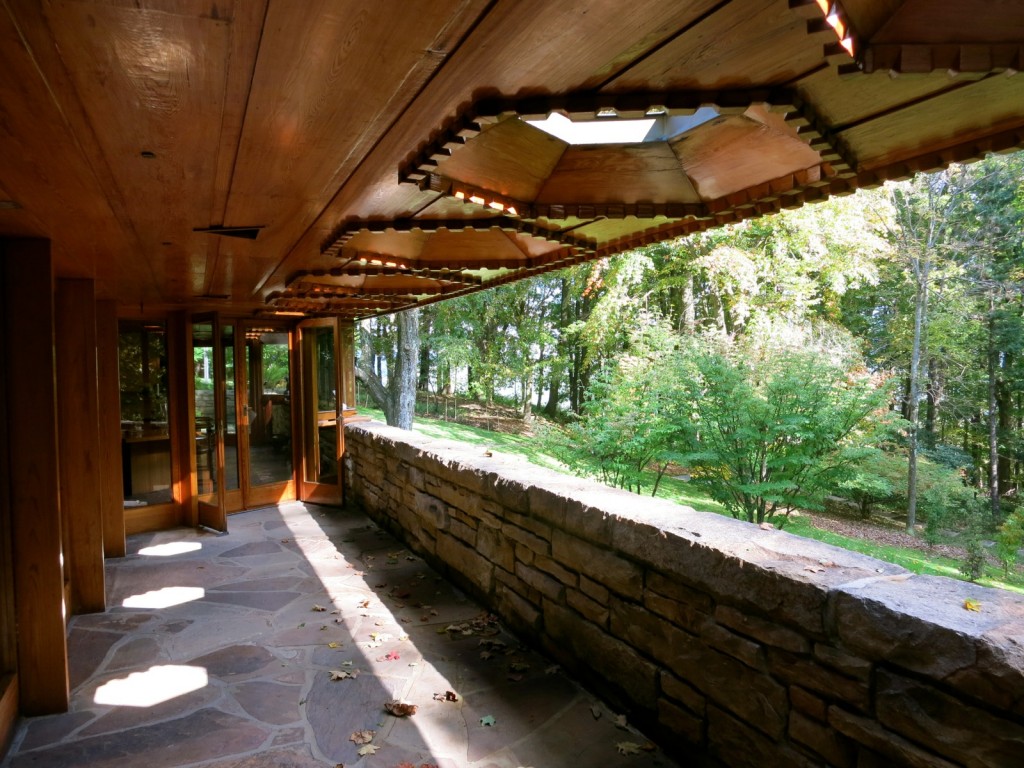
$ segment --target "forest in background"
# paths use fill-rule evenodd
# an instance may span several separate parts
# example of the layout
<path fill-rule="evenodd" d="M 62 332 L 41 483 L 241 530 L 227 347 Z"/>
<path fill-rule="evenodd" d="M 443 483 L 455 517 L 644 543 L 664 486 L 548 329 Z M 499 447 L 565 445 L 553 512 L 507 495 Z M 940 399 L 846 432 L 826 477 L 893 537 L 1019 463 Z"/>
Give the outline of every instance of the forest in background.
<path fill-rule="evenodd" d="M 416 392 L 512 404 L 524 420 L 530 420 L 550 451 L 574 471 L 638 492 L 655 493 L 660 476 L 683 473 L 739 518 L 782 525 L 793 508 L 817 509 L 840 500 L 866 515 L 882 507 L 905 518 L 907 531 L 934 539 L 958 537 L 980 558 L 982 541 L 995 538 L 1000 559 L 1010 567 L 1024 539 L 1024 506 L 1017 501 L 1024 467 L 1024 295 L 1024 152 L 982 161 L 646 248 L 403 313 L 364 321 L 359 330 L 356 377 L 393 424 L 410 427 Z"/>

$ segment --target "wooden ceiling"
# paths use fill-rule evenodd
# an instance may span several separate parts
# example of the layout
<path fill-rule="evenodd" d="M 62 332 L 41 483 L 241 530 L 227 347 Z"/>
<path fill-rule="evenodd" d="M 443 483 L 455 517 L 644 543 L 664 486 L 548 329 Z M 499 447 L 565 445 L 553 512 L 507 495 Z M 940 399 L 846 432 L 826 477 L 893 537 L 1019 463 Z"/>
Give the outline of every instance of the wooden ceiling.
<path fill-rule="evenodd" d="M 362 317 L 463 293 L 677 236 L 1024 145 L 1024 4 L 1016 0 L 840 0 L 692 0 L 376 0 L 0 0 L 0 235 L 51 238 L 59 276 L 94 277 L 100 297 L 116 298 L 126 307 L 220 307 L 241 313 L 287 311 Z M 551 112 L 585 124 L 648 120 L 645 140 L 609 138 L 581 146 L 537 127 Z M 237 228 L 231 238 L 203 230 Z"/>

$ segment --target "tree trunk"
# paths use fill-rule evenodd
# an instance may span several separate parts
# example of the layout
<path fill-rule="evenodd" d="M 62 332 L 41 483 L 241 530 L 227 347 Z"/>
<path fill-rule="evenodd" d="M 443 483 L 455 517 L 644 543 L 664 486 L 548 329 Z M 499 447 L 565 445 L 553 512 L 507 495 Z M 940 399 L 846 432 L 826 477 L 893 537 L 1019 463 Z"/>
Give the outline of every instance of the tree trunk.
<path fill-rule="evenodd" d="M 936 435 L 935 430 L 936 422 L 937 400 L 938 385 L 937 376 L 937 364 L 935 358 L 930 355 L 927 366 L 928 384 L 926 390 L 926 406 L 924 436 L 924 445 L 930 449 L 936 446 Z"/>
<path fill-rule="evenodd" d="M 908 534 L 915 535 L 917 496 L 917 467 L 919 412 L 919 376 L 922 342 L 926 313 L 927 291 L 927 263 L 922 264 L 923 259 L 919 256 L 914 268 L 916 280 L 914 315 L 914 328 L 908 393 L 909 407 L 908 474 L 908 497 L 906 530 Z"/>
<path fill-rule="evenodd" d="M 412 428 L 416 401 L 417 367 L 420 346 L 419 331 L 419 309 L 411 309 L 397 314 L 398 334 L 397 351 L 394 375 L 389 382 L 390 393 L 394 404 L 394 426 L 407 430 Z"/>
<path fill-rule="evenodd" d="M 988 326 L 988 437 L 989 459 L 989 489 L 990 511 L 993 523 L 999 522 L 1000 506 L 1000 495 L 999 491 L 1000 481 L 1000 466 L 998 446 L 998 423 L 997 372 L 998 368 L 995 338 L 995 315 L 994 298 L 990 293 L 990 300 Z"/>
<path fill-rule="evenodd" d="M 682 327 L 684 331 L 688 336 L 692 336 L 695 332 L 696 328 L 696 311 L 694 293 L 694 274 L 688 274 L 683 287 L 682 305 Z"/>

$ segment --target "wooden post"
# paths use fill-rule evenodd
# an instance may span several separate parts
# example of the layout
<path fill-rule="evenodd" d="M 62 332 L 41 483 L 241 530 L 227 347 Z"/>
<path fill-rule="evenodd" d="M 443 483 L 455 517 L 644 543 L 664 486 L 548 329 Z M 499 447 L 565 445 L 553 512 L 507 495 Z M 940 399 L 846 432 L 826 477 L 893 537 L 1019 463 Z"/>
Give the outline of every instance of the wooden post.
<path fill-rule="evenodd" d="M 118 352 L 119 336 L 116 303 L 112 301 L 101 301 L 96 303 L 96 324 L 99 410 L 100 480 L 100 502 L 103 525 L 104 553 L 106 557 L 123 557 L 126 553 L 120 415 L 119 362 Z"/>
<path fill-rule="evenodd" d="M 105 611 L 105 592 L 100 460 L 95 303 L 93 281 L 86 279 L 60 279 L 56 281 L 55 302 L 59 463 L 61 482 L 61 508 L 65 539 L 65 575 L 70 584 L 71 614 Z"/>
<path fill-rule="evenodd" d="M 6 357 L 2 366 L 5 379 L 10 479 L 9 489 L 18 651 L 18 670 L 21 710 L 24 715 L 40 715 L 67 711 L 69 692 L 62 563 L 54 341 L 53 270 L 48 240 L 0 240 L 0 260 L 4 275 L 2 307 Z"/>
<path fill-rule="evenodd" d="M 7 398 L 5 377 L 0 374 L 0 757 L 4 754 L 12 739 L 19 711 L 17 673 L 16 624 L 13 561 L 11 545 L 12 521 L 8 489 L 12 486 L 9 471 L 9 434 L 6 407 Z M 2 311 L 0 313 L 0 369 L 7 363 L 6 342 L 8 333 Z M 4 295 L 4 272 L 0 264 L 0 300 Z"/>

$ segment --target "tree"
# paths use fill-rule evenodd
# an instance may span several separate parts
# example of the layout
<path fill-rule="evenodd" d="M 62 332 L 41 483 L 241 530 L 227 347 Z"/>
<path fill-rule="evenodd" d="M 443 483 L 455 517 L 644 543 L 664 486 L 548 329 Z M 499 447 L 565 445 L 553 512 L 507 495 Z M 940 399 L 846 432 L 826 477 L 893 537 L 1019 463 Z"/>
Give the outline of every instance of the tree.
<path fill-rule="evenodd" d="M 876 377 L 851 365 L 848 355 L 819 345 L 780 345 L 784 335 L 777 326 L 769 335 L 764 332 L 741 343 L 704 339 L 685 345 L 679 360 L 678 375 L 686 390 L 696 442 L 685 457 L 693 471 L 694 482 L 707 488 L 711 496 L 723 504 L 734 515 L 759 524 L 795 507 L 820 509 L 824 498 L 852 471 L 856 461 L 888 432 L 886 405 L 889 394 Z"/>
<path fill-rule="evenodd" d="M 373 335 L 365 323 L 360 328 L 360 353 L 357 358 L 355 373 L 357 378 L 366 388 L 374 402 L 383 410 L 388 424 L 407 430 L 412 428 L 415 409 L 419 356 L 419 309 L 410 309 L 396 314 L 395 319 L 396 326 L 395 343 L 386 355 L 387 365 L 386 385 L 380 372 L 374 368 L 379 355 L 373 350 Z"/>
<path fill-rule="evenodd" d="M 630 336 L 628 348 L 614 363 L 610 362 L 597 374 L 580 417 L 564 426 L 552 426 L 544 433 L 549 452 L 557 456 L 577 474 L 599 478 L 604 483 L 640 493 L 649 481 L 653 497 L 669 465 L 679 457 L 678 446 L 690 442 L 685 433 L 689 426 L 678 380 L 670 361 L 677 338 L 656 316 L 642 315 L 638 326 Z"/>

